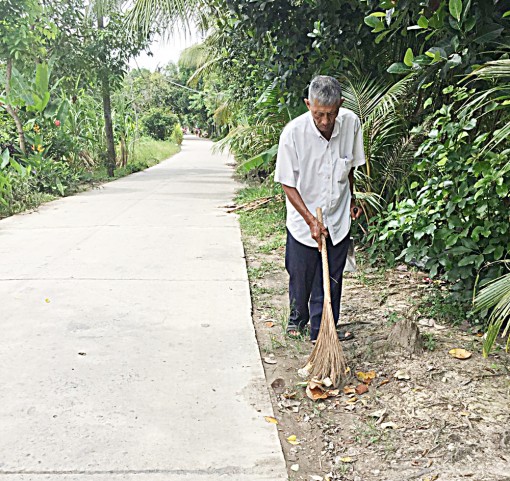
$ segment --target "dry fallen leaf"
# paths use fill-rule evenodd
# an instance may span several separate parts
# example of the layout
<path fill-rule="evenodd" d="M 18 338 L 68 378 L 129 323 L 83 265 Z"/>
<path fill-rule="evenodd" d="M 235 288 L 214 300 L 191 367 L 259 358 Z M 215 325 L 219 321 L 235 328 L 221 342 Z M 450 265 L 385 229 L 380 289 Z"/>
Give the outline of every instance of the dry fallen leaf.
<path fill-rule="evenodd" d="M 287 391 L 283 393 L 283 397 L 286 399 L 292 399 L 296 397 L 297 396 L 297 392 L 295 391 L 291 392 Z"/>
<path fill-rule="evenodd" d="M 269 423 L 276 424 L 278 424 L 278 420 L 275 418 L 271 416 L 264 416 L 265 420 Z"/>
<path fill-rule="evenodd" d="M 314 401 L 318 400 L 319 399 L 326 399 L 328 396 L 327 392 L 326 392 L 322 389 L 320 385 L 319 385 L 315 383 L 311 382 L 307 385 L 306 389 L 306 393 L 309 398 Z"/>
<path fill-rule="evenodd" d="M 343 389 L 344 394 L 355 394 L 355 387 L 353 386 L 345 386 Z"/>
<path fill-rule="evenodd" d="M 384 422 L 386 423 L 381 423 L 380 427 L 383 429 L 397 429 L 397 427 L 396 423 L 392 422 Z"/>
<path fill-rule="evenodd" d="M 327 387 L 331 387 L 333 384 L 333 383 L 329 377 L 327 377 L 322 380 L 322 384 Z"/>
<path fill-rule="evenodd" d="M 298 440 L 297 442 L 297 438 L 296 435 L 292 435 L 287 438 L 287 440 L 288 442 L 293 445 L 298 445 L 300 444 Z"/>
<path fill-rule="evenodd" d="M 45 301 L 46 303 L 50 303 L 50 299 L 48 298 L 46 298 Z"/>
<path fill-rule="evenodd" d="M 410 380 L 410 374 L 403 370 L 399 370 L 392 376 L 395 377 L 396 379 L 403 380 Z"/>
<path fill-rule="evenodd" d="M 351 399 L 346 400 L 346 404 L 355 404 L 358 400 L 358 398 L 354 396 L 354 397 L 349 398 Z"/>
<path fill-rule="evenodd" d="M 328 393 L 323 391 L 319 386 L 312 387 L 311 388 L 309 384 L 306 388 L 306 394 L 312 401 L 316 401 L 319 399 L 327 399 L 328 395 Z"/>
<path fill-rule="evenodd" d="M 310 374 L 311 368 L 312 370 L 312 366 L 309 362 L 306 366 L 298 370 L 298 376 L 304 379 L 308 378 Z"/>
<path fill-rule="evenodd" d="M 375 371 L 371 371 L 367 372 L 357 372 L 356 374 L 358 379 L 366 384 L 370 384 L 373 379 L 375 379 L 376 375 Z"/>
<path fill-rule="evenodd" d="M 377 387 L 380 387 L 384 385 L 389 383 L 389 380 L 387 379 L 382 380 L 380 383 L 379 383 Z"/>
<path fill-rule="evenodd" d="M 368 392 L 369 389 L 367 385 L 365 384 L 359 384 L 355 389 L 355 391 L 357 395 L 361 395 L 367 392 Z"/>
<path fill-rule="evenodd" d="M 352 463 L 355 461 L 350 457 L 343 457 L 339 459 L 341 460 L 340 461 L 344 463 Z"/>
<path fill-rule="evenodd" d="M 270 321 L 266 321 L 268 322 L 265 322 L 265 326 L 269 328 L 272 328 L 274 326 L 274 322 Z"/>
<path fill-rule="evenodd" d="M 264 359 L 263 359 L 265 363 L 275 365 L 273 364 L 277 364 L 277 360 L 273 358 L 269 357 L 264 357 Z"/>
<path fill-rule="evenodd" d="M 470 358 L 472 355 L 472 353 L 464 349 L 460 348 L 450 349 L 449 353 L 453 358 L 464 360 Z"/>
<path fill-rule="evenodd" d="M 379 419 L 377 420 L 382 420 L 386 414 L 386 409 L 382 409 L 373 412 L 369 414 L 370 417 L 374 417 Z"/>

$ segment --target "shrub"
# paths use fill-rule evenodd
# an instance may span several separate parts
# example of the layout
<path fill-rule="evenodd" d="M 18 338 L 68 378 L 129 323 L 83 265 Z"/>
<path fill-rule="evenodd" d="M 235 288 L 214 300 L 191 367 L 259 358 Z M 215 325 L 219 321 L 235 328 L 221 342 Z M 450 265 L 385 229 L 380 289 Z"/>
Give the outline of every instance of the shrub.
<path fill-rule="evenodd" d="M 166 109 L 158 107 L 152 108 L 142 117 L 142 123 L 147 134 L 153 138 L 159 140 L 165 140 L 169 138 L 174 130 L 175 127 L 178 123 L 178 117 Z"/>
<path fill-rule="evenodd" d="M 183 140 L 183 132 L 181 127 L 180 124 L 176 124 L 174 128 L 171 138 L 173 142 L 175 142 L 177 145 L 181 145 Z"/>
<path fill-rule="evenodd" d="M 374 243 L 371 249 L 372 254 L 381 253 L 390 262 L 403 258 L 407 262 L 413 260 L 422 261 L 432 278 L 441 273 L 446 280 L 454 284 L 452 289 L 468 299 L 478 275 L 485 282 L 500 276 L 502 272 L 502 265 L 496 262 L 510 254 L 509 198 L 510 184 L 510 174 L 509 149 L 498 152 L 489 149 L 493 132 L 476 133 L 477 120 L 470 111 L 462 118 L 455 118 L 452 106 L 446 105 L 434 114 L 432 127 L 427 139 L 419 148 L 417 156 L 421 160 L 415 165 L 414 174 L 421 179 L 413 183 L 411 197 L 393 204 L 377 218 L 371 236 Z"/>
<path fill-rule="evenodd" d="M 33 175 L 34 183 L 35 188 L 40 192 L 45 193 L 64 196 L 67 190 L 71 190 L 77 186 L 79 182 L 79 174 L 64 161 L 56 161 L 40 155 L 32 155 L 27 158 L 27 163 L 30 167 Z"/>

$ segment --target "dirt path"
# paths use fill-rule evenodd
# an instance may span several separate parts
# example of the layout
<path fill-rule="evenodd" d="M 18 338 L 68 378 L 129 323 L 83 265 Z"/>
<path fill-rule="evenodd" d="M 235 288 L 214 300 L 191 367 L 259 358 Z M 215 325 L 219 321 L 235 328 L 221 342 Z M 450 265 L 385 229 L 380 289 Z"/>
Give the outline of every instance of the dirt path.
<path fill-rule="evenodd" d="M 464 480 L 491 481 L 510 481 L 510 357 L 501 350 L 487 359 L 481 357 L 481 338 L 470 330 L 443 325 L 417 311 L 416 306 L 426 293 L 437 288 L 424 279 L 425 274 L 409 271 L 404 265 L 393 271 L 381 272 L 368 268 L 346 275 L 341 318 L 355 334 L 355 341 L 343 343 L 351 372 L 349 387 L 355 388 L 363 383 L 357 379 L 357 373 L 375 372 L 375 378 L 367 384 L 368 392 L 361 394 L 340 392 L 338 396 L 314 402 L 307 398 L 296 370 L 304 366 L 312 346 L 307 340 L 290 340 L 284 334 L 287 312 L 287 275 L 284 269 L 284 240 L 281 231 L 260 236 L 245 230 L 244 240 L 251 283 L 254 321 L 286 459 L 290 480 L 324 480 L 377 481 L 429 480 L 452 481 Z M 381 351 L 381 339 L 387 336 L 394 324 L 406 318 L 415 320 L 420 328 L 424 350 L 422 355 L 414 356 L 401 352 Z M 451 348 L 464 348 L 474 354 L 467 360 L 455 359 L 448 354 Z"/>

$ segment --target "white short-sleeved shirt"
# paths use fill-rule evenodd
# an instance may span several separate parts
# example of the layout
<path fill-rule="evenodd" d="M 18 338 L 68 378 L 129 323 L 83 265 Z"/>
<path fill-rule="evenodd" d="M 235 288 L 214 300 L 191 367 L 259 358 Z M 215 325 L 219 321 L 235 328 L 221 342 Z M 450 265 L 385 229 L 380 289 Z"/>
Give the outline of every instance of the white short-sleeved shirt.
<path fill-rule="evenodd" d="M 324 220 L 334 246 L 344 239 L 349 232 L 351 223 L 350 212 L 351 195 L 348 177 L 351 169 L 365 163 L 361 123 L 355 113 L 345 108 L 340 108 L 330 141 L 325 139 L 315 125 L 312 115 L 308 112 L 298 117 L 287 124 L 280 137 L 275 173 L 275 181 L 297 189 L 310 212 L 315 216 L 317 206 L 322 208 Z M 316 247 L 317 243 L 311 236 L 310 229 L 303 218 L 287 199 L 287 219 L 286 224 L 291 234 L 298 242 L 311 247 Z"/>

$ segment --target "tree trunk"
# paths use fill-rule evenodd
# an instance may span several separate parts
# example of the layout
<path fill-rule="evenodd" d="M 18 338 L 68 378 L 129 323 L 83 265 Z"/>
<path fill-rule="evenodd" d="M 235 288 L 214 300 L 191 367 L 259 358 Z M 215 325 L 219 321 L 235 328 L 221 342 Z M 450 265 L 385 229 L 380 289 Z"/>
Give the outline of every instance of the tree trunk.
<path fill-rule="evenodd" d="M 19 117 L 16 110 L 10 105 L 7 103 L 3 106 L 8 113 L 13 119 L 15 123 L 18 135 L 20 149 L 23 154 L 26 155 L 26 144 L 23 126 Z M 6 74 L 6 84 L 5 89 L 6 93 L 6 97 L 8 97 L 10 93 L 10 85 L 12 74 L 12 59 L 7 59 Z"/>
<path fill-rule="evenodd" d="M 100 76 L 102 91 L 103 109 L 105 125 L 105 130 L 107 149 L 107 159 L 106 164 L 108 176 L 113 177 L 116 164 L 116 158 L 114 138 L 112 118 L 111 115 L 111 96 L 108 72 L 103 70 L 100 74 Z M 104 29 L 104 20 L 102 15 L 98 15 L 98 29 Z"/>
<path fill-rule="evenodd" d="M 121 158 L 121 166 L 124 167 L 127 165 L 128 159 L 128 153 L 125 136 L 124 134 L 121 134 L 120 137 Z"/>

